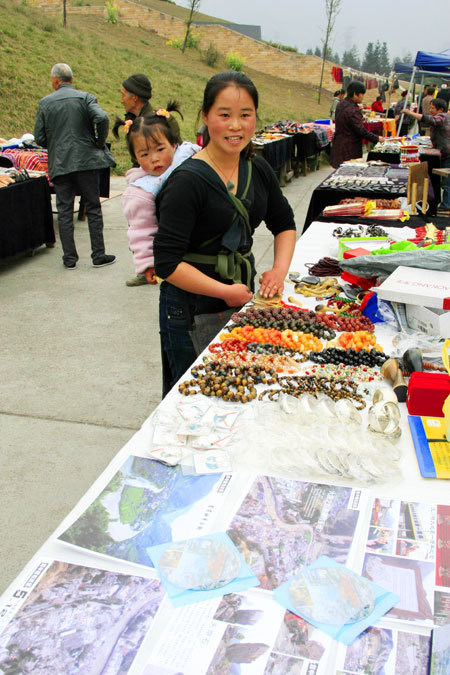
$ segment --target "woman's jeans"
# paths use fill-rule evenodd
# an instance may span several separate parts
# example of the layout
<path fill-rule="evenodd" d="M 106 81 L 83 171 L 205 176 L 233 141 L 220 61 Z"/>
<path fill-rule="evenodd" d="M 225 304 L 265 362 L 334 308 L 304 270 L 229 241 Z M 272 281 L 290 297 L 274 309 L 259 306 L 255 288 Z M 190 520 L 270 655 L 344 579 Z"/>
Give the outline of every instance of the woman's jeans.
<path fill-rule="evenodd" d="M 159 316 L 161 345 L 163 362 L 163 397 L 189 368 L 196 359 L 196 354 L 189 333 L 189 327 L 178 297 L 178 289 L 174 286 L 167 282 L 162 282 L 160 288 Z"/>
<path fill-rule="evenodd" d="M 442 201 L 442 206 L 450 210 L 450 177 L 442 178 L 442 186 L 443 190 Z M 441 164 L 442 168 L 450 168 L 450 156 L 442 160 Z"/>

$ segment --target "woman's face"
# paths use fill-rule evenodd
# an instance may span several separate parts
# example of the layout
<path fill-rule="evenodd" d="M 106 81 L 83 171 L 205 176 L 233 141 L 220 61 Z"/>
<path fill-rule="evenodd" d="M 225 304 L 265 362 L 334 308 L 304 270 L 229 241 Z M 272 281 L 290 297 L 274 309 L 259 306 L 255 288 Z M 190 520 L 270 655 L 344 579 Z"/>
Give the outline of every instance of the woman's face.
<path fill-rule="evenodd" d="M 228 154 L 238 154 L 247 146 L 254 134 L 256 119 L 256 112 L 253 100 L 249 93 L 244 89 L 234 85 L 230 85 L 220 91 L 208 113 L 202 113 L 203 121 L 208 128 L 211 149 Z"/>

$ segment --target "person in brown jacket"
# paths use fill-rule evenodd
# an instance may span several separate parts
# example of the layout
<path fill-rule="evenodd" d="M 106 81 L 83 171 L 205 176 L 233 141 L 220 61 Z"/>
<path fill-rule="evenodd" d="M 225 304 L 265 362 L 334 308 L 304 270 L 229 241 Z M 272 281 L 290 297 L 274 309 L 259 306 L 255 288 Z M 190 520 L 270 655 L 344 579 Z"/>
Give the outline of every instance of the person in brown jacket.
<path fill-rule="evenodd" d="M 362 157 L 362 139 L 365 138 L 375 143 L 384 141 L 384 138 L 372 133 L 364 128 L 362 114 L 358 106 L 362 101 L 367 88 L 359 81 L 351 81 L 347 89 L 347 97 L 339 103 L 336 109 L 335 135 L 333 140 L 330 159 L 330 163 L 334 168 L 338 168 L 344 161 L 357 158 Z"/>

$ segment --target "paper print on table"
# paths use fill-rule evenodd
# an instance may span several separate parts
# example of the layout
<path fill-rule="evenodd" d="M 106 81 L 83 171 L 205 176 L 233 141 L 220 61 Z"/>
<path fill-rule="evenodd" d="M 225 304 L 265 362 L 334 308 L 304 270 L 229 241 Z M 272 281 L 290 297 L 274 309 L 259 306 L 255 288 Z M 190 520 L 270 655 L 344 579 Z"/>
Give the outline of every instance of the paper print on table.
<path fill-rule="evenodd" d="M 266 667 L 264 671 L 264 675 L 298 675 L 303 672 L 304 661 L 300 659 L 282 654 L 272 652 L 269 657 Z M 315 671 L 311 671 L 312 674 Z"/>
<path fill-rule="evenodd" d="M 98 496 L 86 510 L 59 538 L 63 541 L 101 554 L 152 567 L 152 563 L 147 551 L 151 546 L 195 535 L 212 515 L 223 500 L 229 478 L 217 475 L 197 476 L 184 476 L 179 467 L 170 467 L 146 458 L 130 456 Z"/>
<path fill-rule="evenodd" d="M 441 586 L 450 587 L 450 505 L 438 505 L 437 510 L 436 561 L 436 585 Z"/>
<path fill-rule="evenodd" d="M 393 530 L 397 528 L 399 515 L 400 502 L 396 500 L 374 498 L 371 514 L 370 525 L 384 529 Z"/>
<path fill-rule="evenodd" d="M 273 649 L 275 651 L 293 656 L 299 657 L 319 663 L 331 643 L 330 638 L 300 617 L 289 611 L 285 611 L 283 618 Z"/>
<path fill-rule="evenodd" d="M 378 675 L 393 672 L 392 666 L 395 661 L 395 649 L 392 632 L 391 630 L 382 628 L 372 627 L 365 631 L 346 649 L 344 665 L 344 669 L 353 673 L 370 673 L 374 675 Z"/>
<path fill-rule="evenodd" d="M 436 542 L 436 505 L 413 502 L 401 502 L 400 508 L 396 547 L 395 551 L 396 555 L 421 560 L 435 560 L 436 556 L 435 550 Z"/>
<path fill-rule="evenodd" d="M 257 595 L 248 593 L 247 594 L 229 593 L 222 598 L 213 618 L 217 621 L 245 626 L 253 626 L 263 619 L 264 611 L 261 607 L 261 601 L 268 600 L 270 607 L 274 606 L 272 600 L 262 594 Z"/>
<path fill-rule="evenodd" d="M 392 618 L 418 622 L 425 626 L 431 626 L 433 621 L 434 579 L 434 563 L 418 561 L 375 554 L 366 554 L 363 569 L 363 575 L 375 583 L 400 596 L 400 602 L 386 614 L 386 618 Z"/>
<path fill-rule="evenodd" d="M 298 570 L 314 561 L 321 555 L 327 555 L 344 565 L 353 542 L 360 512 L 361 491 L 344 487 L 302 482 L 281 478 L 258 476 L 228 527 L 227 532 L 261 582 L 261 588 L 273 590 L 291 576 L 294 570 Z"/>
<path fill-rule="evenodd" d="M 160 581 L 57 561 L 52 561 L 18 611 L 3 630 L 0 639 L 0 672 L 71 673 L 80 672 L 116 674 L 128 672 L 142 641 L 152 625 L 156 613 L 164 596 Z"/>
<path fill-rule="evenodd" d="M 270 652 L 270 641 L 259 632 L 247 627 L 227 625 L 227 626 L 207 671 L 207 675 L 222 675 L 225 673 L 238 673 L 241 675 L 249 675 L 252 673 L 262 673 L 267 662 Z"/>
<path fill-rule="evenodd" d="M 373 675 L 427 675 L 428 669 L 428 660 L 430 645 L 430 636 L 409 632 L 393 630 L 379 627 L 372 627 L 363 632 L 345 651 L 343 670 L 335 671 L 339 673 L 350 673 L 358 675 L 368 674 Z M 338 655 L 338 662 L 342 660 Z"/>
<path fill-rule="evenodd" d="M 434 621 L 435 625 L 444 625 L 450 623 L 450 593 L 446 593 L 439 591 L 435 591 L 434 598 Z"/>

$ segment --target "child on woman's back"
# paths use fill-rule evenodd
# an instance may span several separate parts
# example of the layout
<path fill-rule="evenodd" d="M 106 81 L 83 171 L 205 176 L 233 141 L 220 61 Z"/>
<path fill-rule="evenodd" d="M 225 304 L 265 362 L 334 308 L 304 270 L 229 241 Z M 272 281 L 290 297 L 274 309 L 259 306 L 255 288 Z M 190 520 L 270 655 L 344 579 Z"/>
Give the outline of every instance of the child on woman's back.
<path fill-rule="evenodd" d="M 155 199 L 163 183 L 173 170 L 185 160 L 199 151 L 200 147 L 189 142 L 181 142 L 177 126 L 172 124 L 171 112 L 177 112 L 181 115 L 178 105 L 174 100 L 167 104 L 167 109 L 160 109 L 126 123 L 127 143 L 131 158 L 138 163 L 139 167 L 128 170 L 126 174 L 128 185 L 122 196 L 123 211 L 129 223 L 128 232 L 129 245 L 133 255 L 136 274 L 145 274 L 148 283 L 155 284 L 156 280 L 154 271 L 153 240 L 158 227 L 155 208 Z"/>

